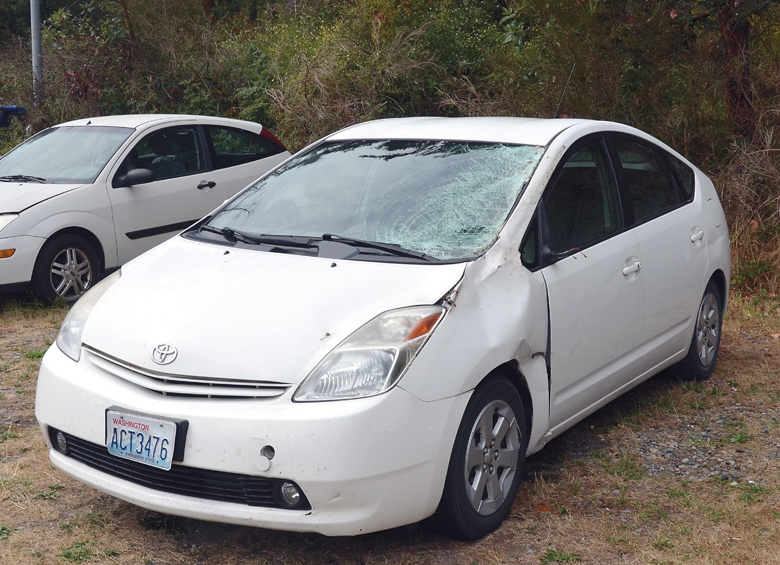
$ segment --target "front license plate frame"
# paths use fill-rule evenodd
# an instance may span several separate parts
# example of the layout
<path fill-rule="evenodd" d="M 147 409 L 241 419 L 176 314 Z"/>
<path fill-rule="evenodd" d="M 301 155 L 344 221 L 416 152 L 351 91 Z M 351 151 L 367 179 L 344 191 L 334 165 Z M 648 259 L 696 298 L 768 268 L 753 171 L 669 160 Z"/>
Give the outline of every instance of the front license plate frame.
<path fill-rule="evenodd" d="M 183 438 L 179 432 L 182 421 L 125 410 L 119 407 L 111 407 L 105 411 L 105 423 L 106 429 L 105 444 L 109 453 L 117 457 L 168 471 L 174 460 L 181 461 L 183 454 Z"/>

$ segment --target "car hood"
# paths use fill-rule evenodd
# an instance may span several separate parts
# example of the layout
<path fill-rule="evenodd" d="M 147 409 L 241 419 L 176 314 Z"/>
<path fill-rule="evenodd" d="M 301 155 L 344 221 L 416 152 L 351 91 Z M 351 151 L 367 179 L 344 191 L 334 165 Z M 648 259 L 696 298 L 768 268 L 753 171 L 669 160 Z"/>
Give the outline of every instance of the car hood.
<path fill-rule="evenodd" d="M 0 182 L 0 213 L 18 213 L 45 200 L 77 188 L 84 185 L 78 184 L 47 184 L 31 183 L 9 182 Z"/>
<path fill-rule="evenodd" d="M 293 383 L 299 383 L 328 352 L 374 316 L 395 308 L 435 303 L 461 280 L 466 264 L 407 264 L 341 260 L 231 248 L 195 242 L 176 237 L 124 266 L 122 275 L 95 306 L 84 328 L 83 343 L 125 364 L 160 373 L 185 376 Z M 161 367 L 152 360 L 153 349 L 160 344 L 172 344 L 179 352 L 173 363 Z"/>

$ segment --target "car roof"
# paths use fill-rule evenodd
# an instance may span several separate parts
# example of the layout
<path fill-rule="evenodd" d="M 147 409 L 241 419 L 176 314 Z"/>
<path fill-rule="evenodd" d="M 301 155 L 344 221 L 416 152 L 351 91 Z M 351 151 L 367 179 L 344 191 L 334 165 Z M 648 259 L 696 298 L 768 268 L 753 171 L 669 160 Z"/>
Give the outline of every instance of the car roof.
<path fill-rule="evenodd" d="M 600 123 L 589 120 L 577 119 L 548 119 L 501 117 L 464 117 L 460 118 L 416 117 L 375 120 L 355 125 L 336 132 L 326 139 L 331 140 L 380 139 L 419 139 L 492 142 L 546 146 L 561 132 L 576 125 Z M 616 125 L 609 122 L 602 122 L 606 131 Z"/>
<path fill-rule="evenodd" d="M 181 114 L 134 114 L 132 115 L 123 115 L 103 116 L 79 119 L 59 124 L 57 126 L 85 126 L 89 125 L 98 126 L 113 126 L 120 127 L 137 128 L 157 122 L 174 122 L 180 120 L 196 120 L 202 122 L 218 122 L 228 124 L 233 123 L 237 126 L 243 124 L 245 128 L 249 123 L 259 127 L 260 124 L 227 118 L 222 118 L 210 116 L 187 115 Z"/>

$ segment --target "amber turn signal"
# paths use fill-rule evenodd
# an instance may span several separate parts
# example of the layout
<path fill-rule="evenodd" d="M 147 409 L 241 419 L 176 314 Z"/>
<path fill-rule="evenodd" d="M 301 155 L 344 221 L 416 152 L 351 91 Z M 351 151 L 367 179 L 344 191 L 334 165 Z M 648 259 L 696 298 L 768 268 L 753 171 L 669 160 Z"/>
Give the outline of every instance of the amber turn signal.
<path fill-rule="evenodd" d="M 443 313 L 437 313 L 420 320 L 405 338 L 404 341 L 409 341 L 421 336 L 428 334 L 441 316 Z"/>

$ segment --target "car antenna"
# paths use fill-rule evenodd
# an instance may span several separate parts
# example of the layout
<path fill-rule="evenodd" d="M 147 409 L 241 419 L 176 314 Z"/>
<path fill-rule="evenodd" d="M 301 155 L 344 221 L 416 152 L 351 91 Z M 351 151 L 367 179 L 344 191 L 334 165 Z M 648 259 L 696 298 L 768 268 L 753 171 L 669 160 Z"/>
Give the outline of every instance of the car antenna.
<path fill-rule="evenodd" d="M 571 70 L 562 94 L 561 98 L 554 114 L 553 119 L 557 118 L 562 103 L 567 90 L 576 65 L 575 61 Z"/>

